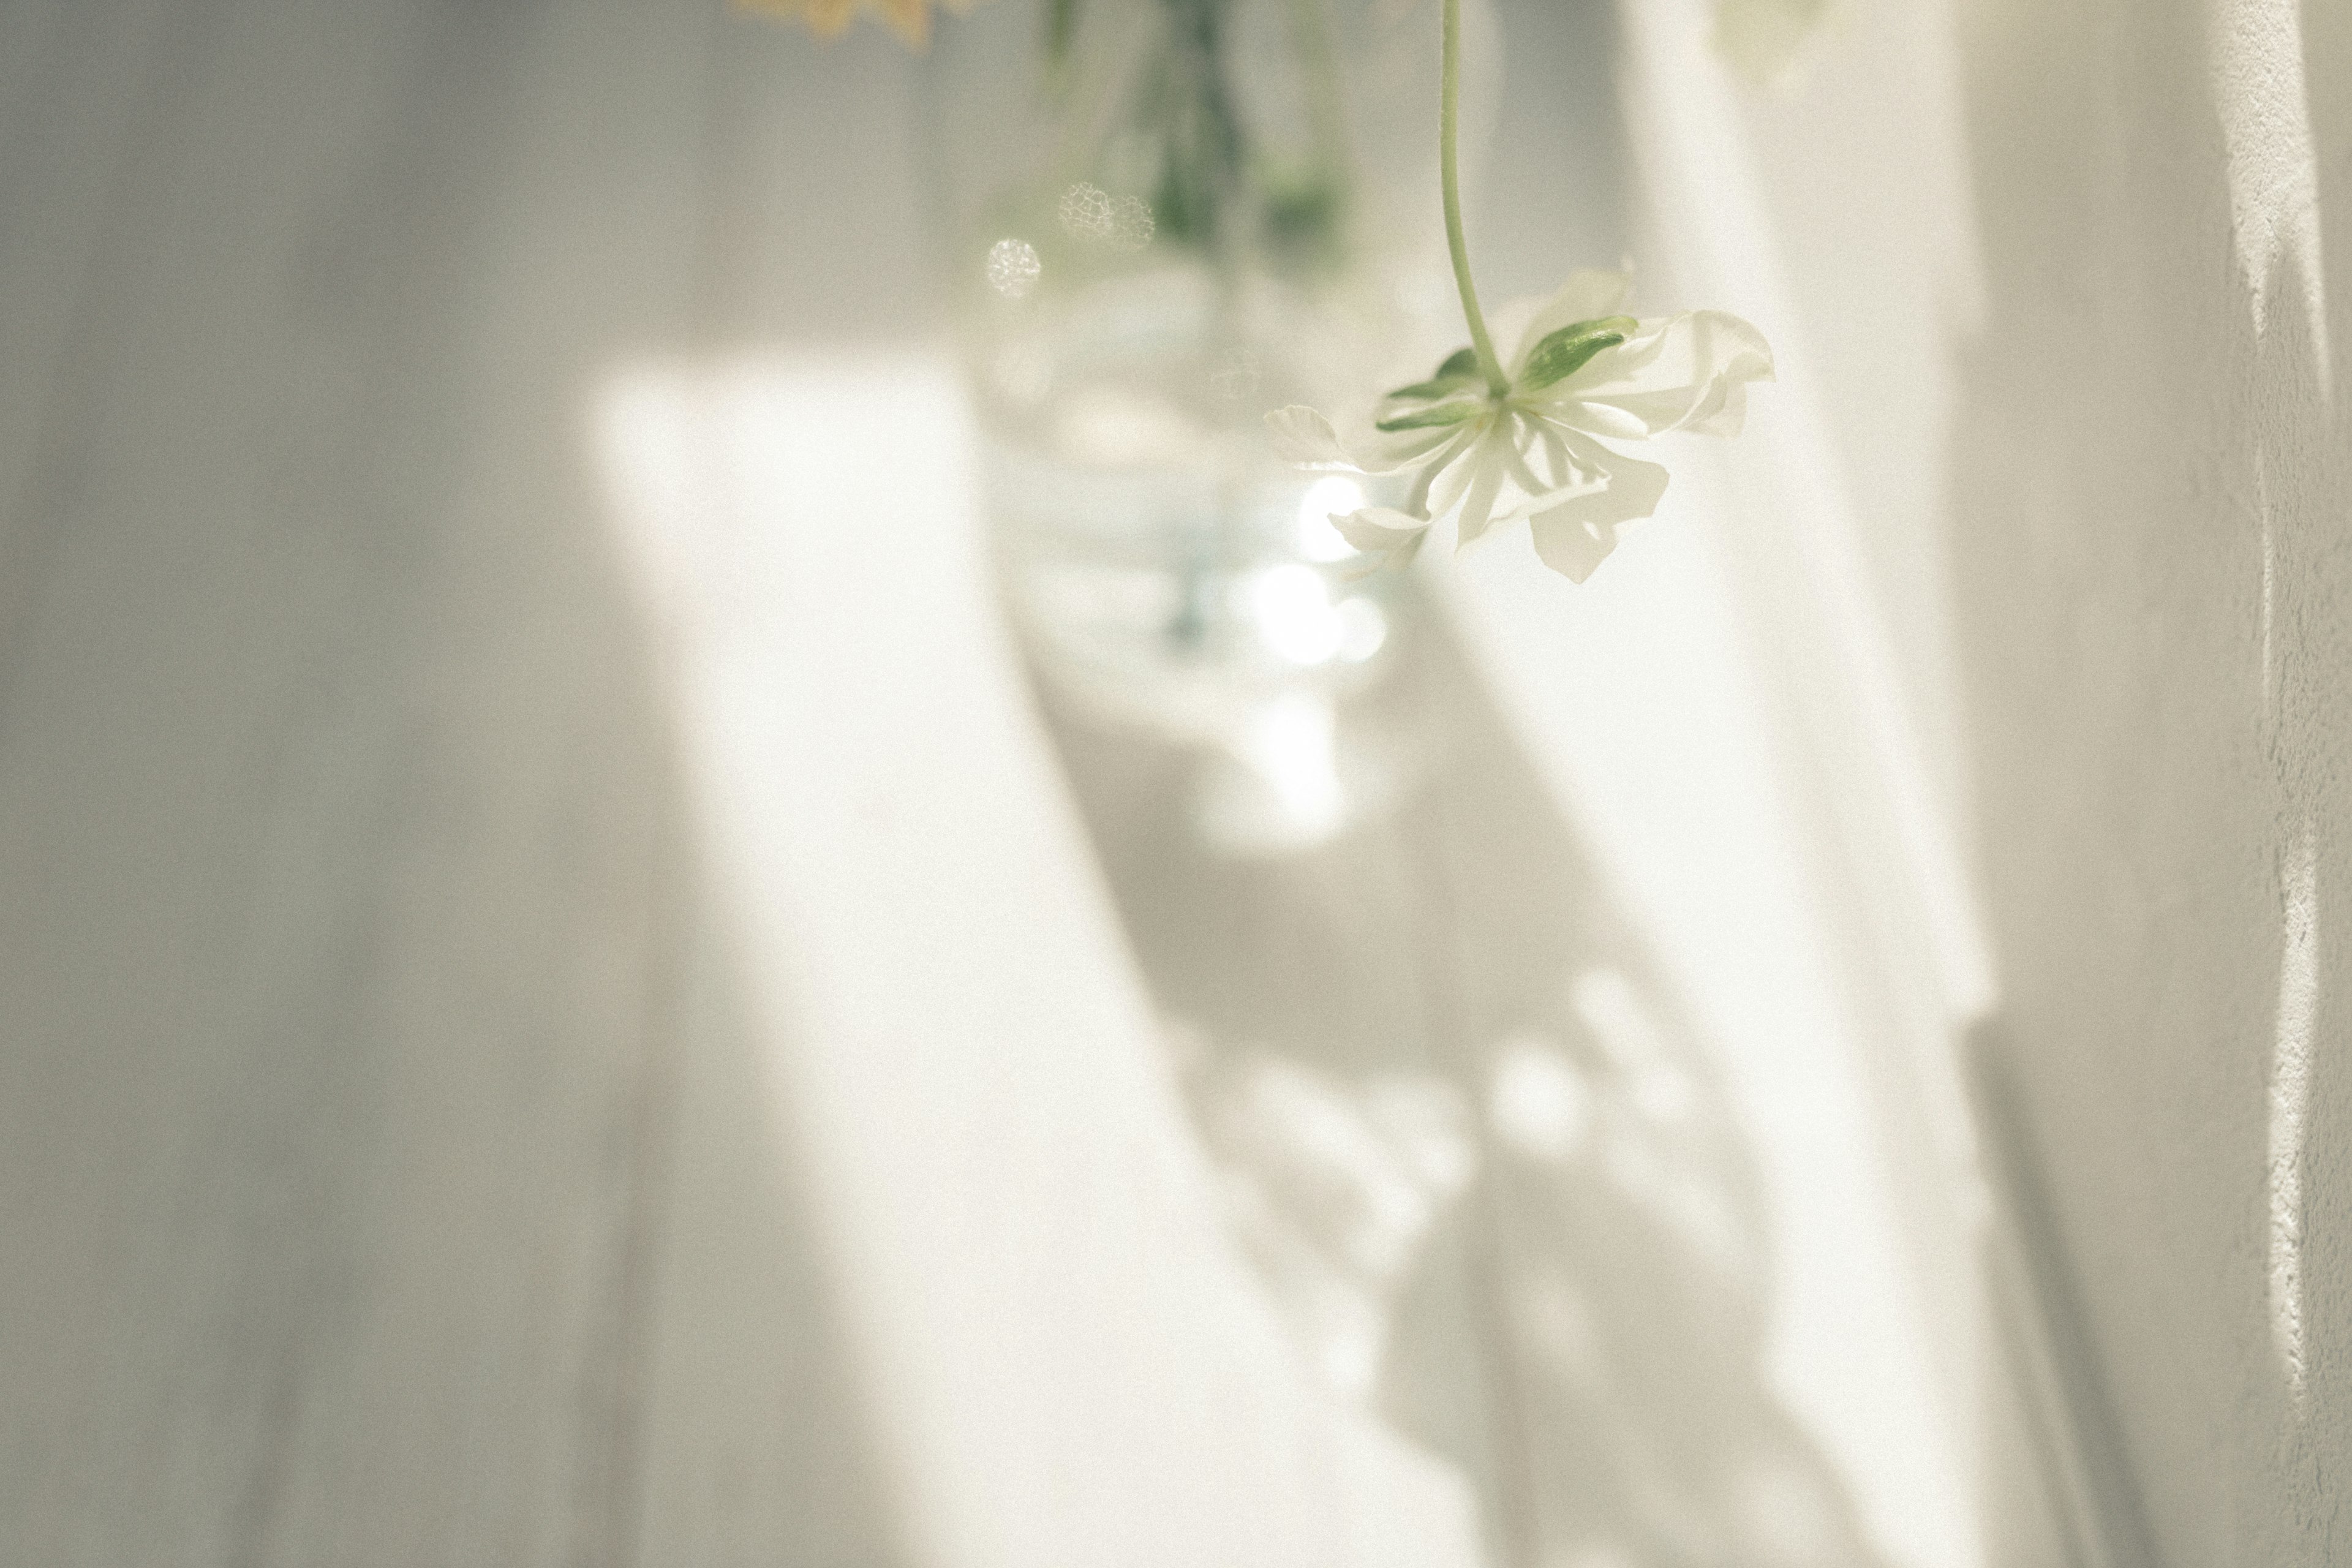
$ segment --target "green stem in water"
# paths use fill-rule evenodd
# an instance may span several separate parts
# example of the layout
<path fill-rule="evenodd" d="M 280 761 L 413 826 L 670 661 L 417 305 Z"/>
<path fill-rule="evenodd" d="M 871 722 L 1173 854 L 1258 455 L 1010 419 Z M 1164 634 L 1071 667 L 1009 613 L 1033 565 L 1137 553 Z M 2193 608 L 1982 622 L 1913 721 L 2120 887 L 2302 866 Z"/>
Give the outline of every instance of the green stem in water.
<path fill-rule="evenodd" d="M 1461 0 L 1444 0 L 1441 112 L 1441 155 L 1444 211 L 1453 268 L 1465 316 L 1481 369 L 1494 397 L 1507 396 L 1510 387 L 1480 308 L 1471 273 L 1460 207 L 1458 164 L 1458 96 Z"/>
<path fill-rule="evenodd" d="M 1161 110 L 1166 160 L 1153 203 L 1161 235 L 1196 244 L 1223 266 L 1230 258 L 1234 240 L 1233 208 L 1246 155 L 1242 128 L 1228 83 L 1229 16 L 1233 0 L 1162 0 L 1169 34 Z"/>
<path fill-rule="evenodd" d="M 1338 181 L 1347 174 L 1348 150 L 1344 116 L 1339 91 L 1340 74 L 1328 0 L 1290 0 L 1290 21 L 1295 50 L 1298 54 L 1314 147 L 1327 176 Z"/>

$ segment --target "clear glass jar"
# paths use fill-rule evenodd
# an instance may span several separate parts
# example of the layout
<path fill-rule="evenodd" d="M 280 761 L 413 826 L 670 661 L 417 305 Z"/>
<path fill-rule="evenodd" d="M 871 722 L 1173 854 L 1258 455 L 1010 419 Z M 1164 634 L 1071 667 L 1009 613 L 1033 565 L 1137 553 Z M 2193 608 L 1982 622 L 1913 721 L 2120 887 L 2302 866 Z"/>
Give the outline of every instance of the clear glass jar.
<path fill-rule="evenodd" d="M 1437 0 L 1042 0 L 1034 9 L 999 0 L 944 34 L 925 69 L 940 208 L 983 447 L 994 546 L 1007 605 L 1040 676 L 1092 712 L 1202 747 L 1198 825 L 1229 848 L 1277 849 L 1318 842 L 1398 794 L 1396 746 L 1366 742 L 1341 710 L 1386 680 L 1412 637 L 1415 600 L 1391 576 L 1369 577 L 1328 516 L 1387 498 L 1362 478 L 1294 469 L 1274 458 L 1263 416 L 1290 402 L 1339 408 L 1393 371 L 1409 379 L 1459 336 L 1445 268 L 1435 159 L 1439 34 Z M 1474 5 L 1469 61 L 1493 74 L 1491 19 Z"/>

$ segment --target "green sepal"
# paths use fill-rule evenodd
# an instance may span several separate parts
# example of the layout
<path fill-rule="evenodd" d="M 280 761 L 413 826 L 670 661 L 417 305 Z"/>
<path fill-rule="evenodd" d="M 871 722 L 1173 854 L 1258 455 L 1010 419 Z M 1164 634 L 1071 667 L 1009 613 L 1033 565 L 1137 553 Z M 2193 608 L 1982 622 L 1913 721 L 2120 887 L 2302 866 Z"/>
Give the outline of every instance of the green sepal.
<path fill-rule="evenodd" d="M 1475 400 L 1458 400 L 1433 405 L 1387 419 L 1376 421 L 1374 428 L 1387 433 L 1461 424 L 1481 413 L 1487 406 L 1484 399 Z"/>
<path fill-rule="evenodd" d="M 1430 380 L 1396 389 L 1385 395 L 1387 399 L 1433 400 L 1479 382 L 1480 374 L 1475 349 L 1466 346 L 1456 351 L 1439 365 Z"/>
<path fill-rule="evenodd" d="M 1444 380 L 1475 377 L 1479 372 L 1477 354 L 1474 347 L 1465 346 L 1455 351 L 1444 361 L 1433 374 L 1436 379 Z"/>
<path fill-rule="evenodd" d="M 1517 385 L 1523 390 L 1541 390 L 1574 374 L 1601 351 L 1623 342 L 1638 324 L 1633 317 L 1616 316 L 1576 322 L 1555 331 L 1543 338 L 1530 353 Z"/>

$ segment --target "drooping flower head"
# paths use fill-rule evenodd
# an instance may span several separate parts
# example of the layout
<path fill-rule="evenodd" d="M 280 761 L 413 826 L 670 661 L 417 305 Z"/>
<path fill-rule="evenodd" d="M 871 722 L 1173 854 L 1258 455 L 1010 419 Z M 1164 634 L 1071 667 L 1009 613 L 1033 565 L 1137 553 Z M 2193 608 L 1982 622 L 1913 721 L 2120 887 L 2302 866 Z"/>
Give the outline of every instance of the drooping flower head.
<path fill-rule="evenodd" d="M 1771 352 L 1757 330 L 1738 317 L 1709 310 L 1642 320 L 1620 313 L 1629 282 L 1622 272 L 1580 269 L 1548 301 L 1522 300 L 1494 312 L 1499 338 L 1517 342 L 1501 391 L 1490 386 L 1471 347 L 1454 353 L 1425 381 L 1398 388 L 1380 399 L 1364 429 L 1344 441 L 1327 417 L 1297 405 L 1268 415 L 1279 452 L 1303 466 L 1412 476 L 1402 507 L 1372 507 L 1330 520 L 1349 542 L 1381 564 L 1411 558 L 1435 522 L 1454 518 L 1458 544 L 1468 545 L 1497 523 L 1527 519 L 1538 557 L 1574 581 L 1583 582 L 1614 546 L 1621 525 L 1654 513 L 1667 486 L 1667 469 L 1610 445 L 1679 431 L 1736 435 L 1745 416 L 1747 384 L 1772 378 Z"/>
<path fill-rule="evenodd" d="M 845 31 L 861 10 L 875 12 L 909 47 L 921 48 L 928 44 L 932 0 L 732 0 L 736 10 L 803 23 L 820 37 L 834 37 Z M 968 8 L 971 0 L 942 0 L 949 9 L 960 14 Z"/>

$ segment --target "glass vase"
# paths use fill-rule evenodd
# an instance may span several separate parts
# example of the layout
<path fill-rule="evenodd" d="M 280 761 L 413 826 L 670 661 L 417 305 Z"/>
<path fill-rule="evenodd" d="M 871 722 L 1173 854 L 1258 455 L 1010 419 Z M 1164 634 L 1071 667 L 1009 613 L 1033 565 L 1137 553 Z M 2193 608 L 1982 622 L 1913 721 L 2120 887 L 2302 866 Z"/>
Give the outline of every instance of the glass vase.
<path fill-rule="evenodd" d="M 1412 639 L 1418 600 L 1393 574 L 1370 575 L 1328 517 L 1392 499 L 1361 476 L 1300 472 L 1274 456 L 1264 416 L 1293 402 L 1336 409 L 1433 362 L 1458 334 L 1444 263 L 1435 158 L 1439 37 L 1437 0 L 1042 0 L 1033 8 L 998 0 L 946 34 L 925 66 L 938 202 L 982 442 L 993 552 L 1007 607 L 1038 677 L 1092 717 L 1142 728 L 1197 750 L 1194 826 L 1220 848 L 1257 853 L 1315 846 L 1397 799 L 1410 773 L 1401 737 L 1361 722 L 1367 699 L 1390 679 Z M 1470 70 L 1492 72 L 1491 20 L 1472 6 Z"/>

